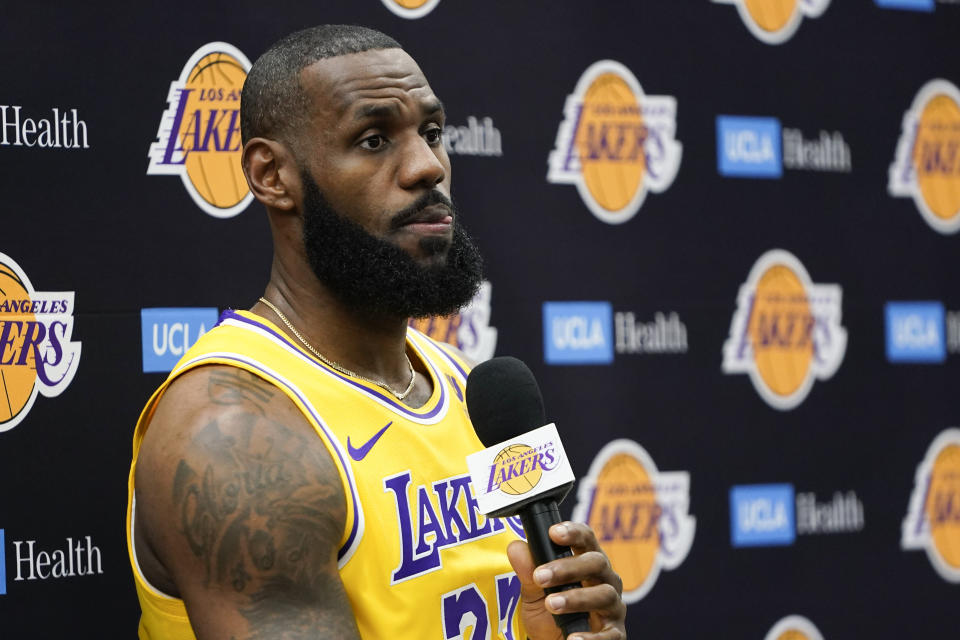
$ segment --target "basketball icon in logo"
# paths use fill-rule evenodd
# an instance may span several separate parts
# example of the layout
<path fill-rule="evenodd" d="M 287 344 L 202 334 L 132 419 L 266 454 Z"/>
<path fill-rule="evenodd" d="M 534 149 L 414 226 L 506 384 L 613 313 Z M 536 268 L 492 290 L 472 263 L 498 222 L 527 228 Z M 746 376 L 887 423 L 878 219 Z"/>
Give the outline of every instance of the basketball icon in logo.
<path fill-rule="evenodd" d="M 81 348 L 80 342 L 72 342 L 74 292 L 36 292 L 27 276 L 12 258 L 0 253 L 0 432 L 9 430 L 21 423 L 33 407 L 38 393 L 46 397 L 56 397 L 71 383 L 79 363 Z"/>
<path fill-rule="evenodd" d="M 894 197 L 912 197 L 918 209 L 928 224 L 942 234 L 952 234 L 960 230 L 960 88 L 946 80 L 938 79 L 926 83 L 918 93 L 910 109 L 905 113 L 895 159 L 889 170 L 888 192 Z"/>
<path fill-rule="evenodd" d="M 243 54 L 230 44 L 216 42 L 205 45 L 196 51 L 184 67 L 179 79 L 171 84 L 167 100 L 169 105 L 162 117 L 156 141 L 150 147 L 147 175 L 179 175 L 195 203 L 208 214 L 221 218 L 232 217 L 245 209 L 252 199 L 241 166 L 240 93 L 251 64 Z"/>
<path fill-rule="evenodd" d="M 695 533 L 695 518 L 689 515 L 689 474 L 685 472 L 660 472 L 647 452 L 639 444 L 622 438 L 609 443 L 598 453 L 591 466 L 587 477 L 581 480 L 577 503 L 573 511 L 573 520 L 584 522 L 593 528 L 600 543 L 623 582 L 623 601 L 633 603 L 644 597 L 654 585 L 662 569 L 672 570 L 679 566 L 687 556 Z"/>
<path fill-rule="evenodd" d="M 543 470 L 538 464 L 537 452 L 532 448 L 523 444 L 515 444 L 507 447 L 498 453 L 494 460 L 494 469 L 491 476 L 496 487 L 505 493 L 512 495 L 520 495 L 528 492 L 537 486 L 542 476 Z"/>
<path fill-rule="evenodd" d="M 930 446 L 924 459 L 918 467 L 908 513 L 902 524 L 901 547 L 906 550 L 921 549 L 925 550 L 933 566 L 944 579 L 953 583 L 960 583 L 960 429 L 950 428 L 940 433 Z"/>
<path fill-rule="evenodd" d="M 436 7 L 440 0 L 382 0 L 383 4 L 393 13 L 398 16 L 409 19 L 415 19 L 420 18 L 428 14 Z"/>
<path fill-rule="evenodd" d="M 713 2 L 724 4 L 735 4 L 743 21 L 752 34 L 760 40 L 768 44 L 781 44 L 790 39 L 798 28 L 803 17 L 819 17 L 826 9 L 831 0 L 713 0 Z"/>
<path fill-rule="evenodd" d="M 790 615 L 777 622 L 766 635 L 764 640 L 823 640 L 823 636 L 814 624 L 808 618 L 798 615 Z"/>
<path fill-rule="evenodd" d="M 825 380 L 831 378 L 842 361 L 847 343 L 846 330 L 840 325 L 842 292 L 839 285 L 813 283 L 804 267 L 796 257 L 784 250 L 770 250 L 758 259 L 738 295 L 737 308 L 731 321 L 729 337 L 723 348 L 723 371 L 728 374 L 747 374 L 761 397 L 776 409 L 787 410 L 798 406 L 808 395 L 815 379 Z"/>
<path fill-rule="evenodd" d="M 676 100 L 670 96 L 646 96 L 631 70 L 619 63 L 609 59 L 593 63 L 582 75 L 573 94 L 568 96 L 564 110 L 564 119 L 559 127 L 554 150 L 550 153 L 547 181 L 557 184 L 575 184 L 585 204 L 598 219 L 611 224 L 620 224 L 633 217 L 642 204 L 648 191 L 662 192 L 672 184 L 680 164 L 682 145 L 675 139 L 676 121 Z"/>

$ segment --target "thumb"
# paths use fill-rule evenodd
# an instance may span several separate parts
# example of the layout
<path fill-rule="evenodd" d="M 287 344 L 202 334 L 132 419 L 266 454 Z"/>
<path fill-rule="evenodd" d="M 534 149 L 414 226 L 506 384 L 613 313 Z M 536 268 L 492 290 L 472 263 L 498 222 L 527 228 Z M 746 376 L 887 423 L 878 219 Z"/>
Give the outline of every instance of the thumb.
<path fill-rule="evenodd" d="M 529 601 L 542 598 L 544 591 L 533 581 L 534 562 L 527 543 L 519 540 L 514 540 L 507 546 L 507 553 L 508 559 L 513 569 L 520 580 L 522 595 L 525 600 Z"/>

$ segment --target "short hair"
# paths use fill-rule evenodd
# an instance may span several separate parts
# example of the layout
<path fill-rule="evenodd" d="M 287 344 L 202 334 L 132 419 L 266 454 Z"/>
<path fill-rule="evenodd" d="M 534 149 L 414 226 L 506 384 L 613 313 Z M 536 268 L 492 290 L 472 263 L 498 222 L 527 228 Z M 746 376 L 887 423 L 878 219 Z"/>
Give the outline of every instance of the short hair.
<path fill-rule="evenodd" d="M 241 136 L 243 144 L 253 137 L 285 138 L 296 126 L 305 124 L 310 103 L 300 82 L 300 71 L 321 59 L 378 49 L 403 48 L 394 39 L 376 30 L 356 25 L 321 25 L 293 33 L 276 42 L 256 60 L 247 76 L 242 89 L 240 110 L 241 122 Z"/>

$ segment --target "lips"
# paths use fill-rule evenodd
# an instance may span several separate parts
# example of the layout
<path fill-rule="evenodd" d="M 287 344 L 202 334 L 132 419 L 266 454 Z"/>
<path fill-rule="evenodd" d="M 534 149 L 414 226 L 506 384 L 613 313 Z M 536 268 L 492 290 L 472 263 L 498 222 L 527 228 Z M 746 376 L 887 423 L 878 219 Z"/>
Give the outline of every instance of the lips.
<path fill-rule="evenodd" d="M 449 207 L 443 204 L 433 204 L 418 210 L 408 217 L 402 222 L 402 226 L 407 226 L 415 224 L 427 224 L 432 225 L 436 224 L 445 225 L 449 225 L 452 221 L 452 213 Z"/>

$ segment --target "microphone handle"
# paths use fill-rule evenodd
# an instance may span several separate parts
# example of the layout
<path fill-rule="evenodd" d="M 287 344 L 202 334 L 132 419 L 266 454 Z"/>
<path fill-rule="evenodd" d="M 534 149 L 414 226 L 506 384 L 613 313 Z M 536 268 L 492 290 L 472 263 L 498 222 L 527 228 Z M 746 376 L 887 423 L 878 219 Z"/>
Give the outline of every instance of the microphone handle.
<path fill-rule="evenodd" d="M 527 538 L 527 542 L 536 566 L 561 558 L 573 556 L 572 550 L 558 545 L 549 538 L 548 529 L 554 524 L 561 522 L 558 506 L 556 500 L 548 498 L 526 505 L 518 511 Z M 575 632 L 590 632 L 589 614 L 585 612 L 575 612 L 573 613 L 552 614 L 556 623 L 563 633 L 564 638 Z M 574 583 L 544 588 L 547 594 L 578 588 L 583 585 Z"/>

